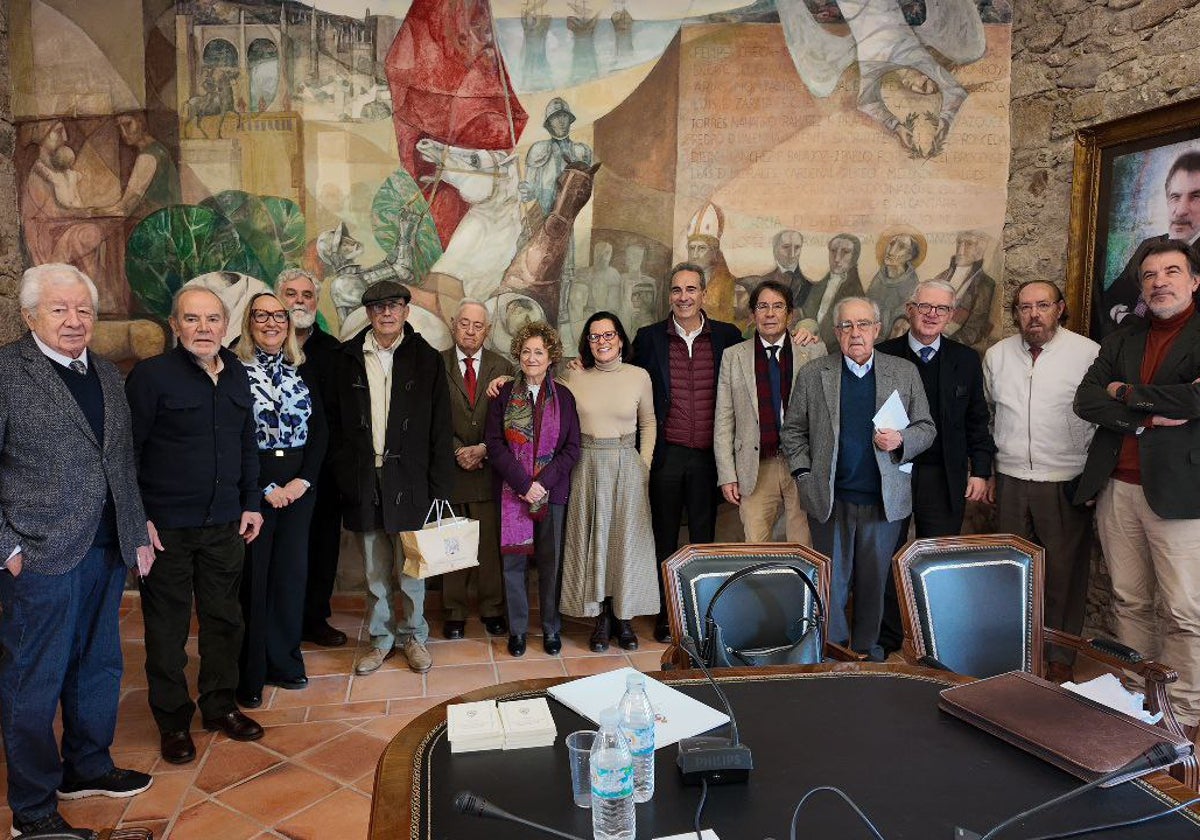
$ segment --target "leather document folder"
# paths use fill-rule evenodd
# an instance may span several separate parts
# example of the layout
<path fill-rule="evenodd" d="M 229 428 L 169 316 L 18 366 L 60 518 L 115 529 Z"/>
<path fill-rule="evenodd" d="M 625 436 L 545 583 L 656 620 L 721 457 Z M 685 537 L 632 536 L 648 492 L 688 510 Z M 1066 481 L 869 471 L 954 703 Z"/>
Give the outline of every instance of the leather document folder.
<path fill-rule="evenodd" d="M 1193 745 L 1183 737 L 1174 735 L 1163 728 L 1150 725 L 1028 673 L 1014 671 L 940 691 L 939 708 L 1000 738 L 1086 781 L 1092 781 L 1122 767 L 1161 741 L 1173 745 L 1180 760 L 1193 753 Z M 1151 771 L 1143 771 L 1120 776 L 1102 786 L 1109 787 Z"/>

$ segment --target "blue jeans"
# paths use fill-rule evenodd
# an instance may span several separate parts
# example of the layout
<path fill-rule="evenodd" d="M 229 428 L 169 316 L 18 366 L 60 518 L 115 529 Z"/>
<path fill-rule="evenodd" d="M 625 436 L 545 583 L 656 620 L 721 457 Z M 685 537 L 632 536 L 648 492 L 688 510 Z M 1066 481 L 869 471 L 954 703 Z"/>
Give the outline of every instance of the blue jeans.
<path fill-rule="evenodd" d="M 389 650 L 398 643 L 401 647 L 410 635 L 423 645 L 428 637 L 429 627 L 424 614 L 425 580 L 405 575 L 402 570 L 406 559 L 399 535 L 378 530 L 356 534 L 364 557 L 367 592 L 367 609 L 369 629 L 373 646 L 383 650 Z M 394 580 L 399 575 L 401 603 L 403 607 L 403 616 L 397 617 L 393 604 Z"/>
<path fill-rule="evenodd" d="M 0 570 L 0 646 L 4 647 L 0 668 L 0 721 L 8 770 L 8 801 L 16 821 L 29 822 L 57 812 L 56 792 L 65 774 L 81 779 L 92 779 L 114 768 L 109 752 L 115 729 L 123 665 L 117 616 L 126 573 L 117 551 L 92 548 L 78 565 L 63 575 L 46 575 L 26 570 L 16 577 Z M 63 725 L 61 758 L 52 724 L 61 701 Z"/>

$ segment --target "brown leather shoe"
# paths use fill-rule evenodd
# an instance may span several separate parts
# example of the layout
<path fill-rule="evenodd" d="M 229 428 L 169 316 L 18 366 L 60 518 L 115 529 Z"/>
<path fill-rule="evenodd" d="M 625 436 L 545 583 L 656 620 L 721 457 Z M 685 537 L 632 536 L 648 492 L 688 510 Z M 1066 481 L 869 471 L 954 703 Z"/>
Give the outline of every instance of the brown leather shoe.
<path fill-rule="evenodd" d="M 264 733 L 263 728 L 256 722 L 239 711 L 235 710 L 219 717 L 203 720 L 204 728 L 209 731 L 221 731 L 231 739 L 241 741 L 252 741 L 261 738 Z"/>
<path fill-rule="evenodd" d="M 163 759 L 167 762 L 173 764 L 185 764 L 194 760 L 196 753 L 194 743 L 188 731 L 174 731 L 162 732 L 160 736 L 160 751 Z"/>

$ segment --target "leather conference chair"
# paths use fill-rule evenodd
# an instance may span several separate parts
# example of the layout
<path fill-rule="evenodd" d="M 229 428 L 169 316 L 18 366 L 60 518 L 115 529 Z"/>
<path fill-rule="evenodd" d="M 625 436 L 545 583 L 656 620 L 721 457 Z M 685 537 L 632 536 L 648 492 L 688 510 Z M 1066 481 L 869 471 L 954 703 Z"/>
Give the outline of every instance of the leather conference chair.
<path fill-rule="evenodd" d="M 1161 726 L 1178 735 L 1184 734 L 1168 703 L 1166 685 L 1179 679 L 1176 671 L 1110 639 L 1086 638 L 1043 626 L 1044 548 L 1025 539 L 1006 534 L 915 539 L 894 555 L 893 568 L 904 632 L 903 653 L 908 662 L 981 678 L 1017 670 L 1045 677 L 1044 649 L 1047 643 L 1074 650 L 1109 667 L 1136 674 L 1142 681 L 1148 709 L 1153 713 L 1163 712 Z M 1200 772 L 1194 757 L 1172 769 L 1172 773 L 1194 790 L 1200 782 Z"/>
<path fill-rule="evenodd" d="M 768 561 L 783 562 L 797 569 L 813 582 L 824 606 L 828 604 L 832 561 L 808 546 L 788 543 L 718 543 L 685 545 L 661 564 L 672 641 L 660 661 L 664 669 L 693 667 L 691 657 L 680 644 L 685 635 L 701 647 L 705 639 L 705 615 L 715 592 L 731 575 L 744 568 Z M 777 568 L 760 570 L 735 583 L 722 596 L 713 614 L 728 646 L 738 648 L 760 648 L 779 644 L 798 620 L 814 620 L 816 609 L 811 591 L 792 571 Z M 799 651 L 805 663 L 817 663 L 827 657 L 856 661 L 862 657 L 840 646 L 826 643 L 817 649 L 817 633 L 809 633 Z M 827 609 L 820 625 L 820 639 L 827 638 Z"/>

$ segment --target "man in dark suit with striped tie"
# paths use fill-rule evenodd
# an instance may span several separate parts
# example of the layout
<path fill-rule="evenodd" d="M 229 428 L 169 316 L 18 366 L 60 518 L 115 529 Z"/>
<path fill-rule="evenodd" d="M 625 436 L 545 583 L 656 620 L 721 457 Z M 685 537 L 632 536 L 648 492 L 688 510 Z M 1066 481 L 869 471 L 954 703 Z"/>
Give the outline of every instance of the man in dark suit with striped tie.
<path fill-rule="evenodd" d="M 469 610 L 469 590 L 474 587 L 482 622 L 490 635 L 503 636 L 509 633 L 505 616 L 499 540 L 499 520 L 494 497 L 495 489 L 483 439 L 489 401 L 486 391 L 489 382 L 500 376 L 512 376 L 512 365 L 501 355 L 483 347 L 490 326 L 487 308 L 478 301 L 463 299 L 451 324 L 455 345 L 442 352 L 449 386 L 451 418 L 454 436 L 455 468 L 452 494 L 449 499 L 458 514 L 480 522 L 479 566 L 446 574 L 442 578 L 442 594 L 446 617 L 442 634 L 449 639 L 463 638 Z"/>

